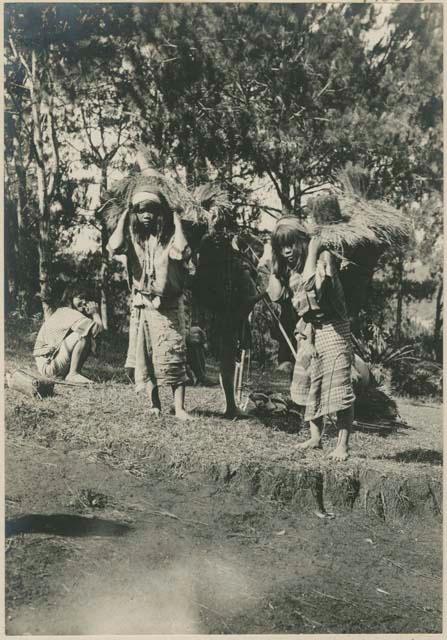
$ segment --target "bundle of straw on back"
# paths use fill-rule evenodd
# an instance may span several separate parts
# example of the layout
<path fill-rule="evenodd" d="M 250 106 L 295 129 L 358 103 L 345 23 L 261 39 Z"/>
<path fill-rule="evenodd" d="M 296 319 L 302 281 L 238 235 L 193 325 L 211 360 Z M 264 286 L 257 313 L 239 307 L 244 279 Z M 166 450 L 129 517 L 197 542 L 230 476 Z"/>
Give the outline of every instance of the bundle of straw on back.
<path fill-rule="evenodd" d="M 194 191 L 194 198 L 201 207 L 208 210 L 214 207 L 218 209 L 228 209 L 231 205 L 228 195 L 220 186 L 214 183 L 207 183 L 197 187 Z"/>
<path fill-rule="evenodd" d="M 312 217 L 311 233 L 320 235 L 323 245 L 341 253 L 347 253 L 351 250 L 362 246 L 381 248 L 401 246 L 408 238 L 409 232 L 408 217 L 402 212 L 383 200 L 371 200 L 357 192 L 347 174 L 343 173 L 338 177 L 343 186 L 332 188 L 330 193 L 326 192 L 321 194 L 310 200 L 308 207 Z"/>

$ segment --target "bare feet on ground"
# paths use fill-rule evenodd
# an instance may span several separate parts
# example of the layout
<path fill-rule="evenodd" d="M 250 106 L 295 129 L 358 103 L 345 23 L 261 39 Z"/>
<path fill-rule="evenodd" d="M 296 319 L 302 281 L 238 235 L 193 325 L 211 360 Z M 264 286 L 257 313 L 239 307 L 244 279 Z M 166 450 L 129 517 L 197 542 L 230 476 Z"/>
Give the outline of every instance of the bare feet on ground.
<path fill-rule="evenodd" d="M 189 414 L 188 412 L 183 409 L 184 410 L 177 410 L 174 415 L 178 419 L 184 421 L 193 420 L 195 419 L 193 415 Z"/>
<path fill-rule="evenodd" d="M 322 446 L 320 440 L 316 440 L 311 438 L 306 441 L 297 444 L 295 448 L 298 449 L 322 449 Z"/>
<path fill-rule="evenodd" d="M 336 447 L 329 455 L 328 457 L 333 459 L 335 460 L 342 461 L 346 460 L 349 456 L 349 453 L 346 447 Z"/>
<path fill-rule="evenodd" d="M 92 381 L 79 373 L 72 373 L 74 374 L 69 374 L 65 377 L 65 381 L 68 383 L 73 384 L 83 385 L 92 383 Z"/>

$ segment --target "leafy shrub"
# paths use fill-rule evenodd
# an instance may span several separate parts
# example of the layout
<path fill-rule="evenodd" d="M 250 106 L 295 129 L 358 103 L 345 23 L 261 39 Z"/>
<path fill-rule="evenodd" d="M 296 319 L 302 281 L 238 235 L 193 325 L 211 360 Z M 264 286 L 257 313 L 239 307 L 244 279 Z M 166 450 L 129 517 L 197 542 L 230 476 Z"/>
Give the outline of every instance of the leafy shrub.
<path fill-rule="evenodd" d="M 361 339 L 354 338 L 354 347 L 356 352 L 369 364 L 375 380 L 378 385 L 382 386 L 387 393 L 393 393 L 415 397 L 429 396 L 439 398 L 442 394 L 442 367 L 437 363 L 427 359 L 426 334 L 420 334 L 412 336 L 407 344 L 396 346 L 393 342 L 392 336 L 376 325 L 369 325 Z"/>
<path fill-rule="evenodd" d="M 429 396 L 440 398 L 442 394 L 442 368 L 438 363 L 421 360 L 419 360 L 415 363 L 402 362 L 394 364 L 391 370 L 392 374 L 392 384 L 393 388 L 397 393 L 414 397 Z"/>

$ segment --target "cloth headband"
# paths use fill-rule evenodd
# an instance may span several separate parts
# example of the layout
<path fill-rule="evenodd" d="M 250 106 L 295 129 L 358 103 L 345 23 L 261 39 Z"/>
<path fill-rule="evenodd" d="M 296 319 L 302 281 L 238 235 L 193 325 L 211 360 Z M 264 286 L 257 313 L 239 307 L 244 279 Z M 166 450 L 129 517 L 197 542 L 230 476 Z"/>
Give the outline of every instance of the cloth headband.
<path fill-rule="evenodd" d="M 132 198 L 132 205 L 136 205 L 142 202 L 151 202 L 161 204 L 161 200 L 157 194 L 145 191 L 141 191 L 134 194 Z"/>

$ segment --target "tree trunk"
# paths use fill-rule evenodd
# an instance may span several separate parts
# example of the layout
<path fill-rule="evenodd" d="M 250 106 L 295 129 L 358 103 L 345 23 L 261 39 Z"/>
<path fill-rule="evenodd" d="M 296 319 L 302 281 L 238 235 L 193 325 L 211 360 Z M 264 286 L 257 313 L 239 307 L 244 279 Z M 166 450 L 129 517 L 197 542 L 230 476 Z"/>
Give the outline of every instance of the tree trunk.
<path fill-rule="evenodd" d="M 44 317 L 46 320 L 53 312 L 50 272 L 50 253 L 49 249 L 50 237 L 50 218 L 48 205 L 43 191 L 43 187 L 39 184 L 38 189 L 39 193 L 39 211 L 40 215 L 39 230 L 39 243 L 38 247 L 39 263 L 39 271 L 40 295 Z M 38 180 L 39 183 L 42 181 Z"/>
<path fill-rule="evenodd" d="M 295 213 L 300 219 L 302 218 L 301 203 L 302 194 L 301 191 L 301 180 L 297 180 L 294 184 L 294 195 L 293 206 Z"/>
<path fill-rule="evenodd" d="M 20 119 L 12 119 L 13 131 L 13 166 L 17 183 L 17 190 L 15 200 L 15 208 L 8 210 L 8 247 L 5 247 L 5 253 L 8 257 L 7 262 L 10 287 L 10 306 L 15 307 L 19 306 L 22 313 L 28 314 L 30 301 L 33 294 L 30 285 L 30 279 L 26 275 L 30 266 L 27 262 L 28 257 L 26 253 L 24 236 L 27 230 L 26 217 L 27 191 L 27 173 L 23 163 L 23 152 L 22 148 L 23 134 L 20 128 Z"/>
<path fill-rule="evenodd" d="M 291 185 L 289 176 L 283 175 L 280 177 L 281 194 L 280 198 L 281 200 L 282 215 L 288 215 L 292 214 L 292 209 L 290 197 Z"/>
<path fill-rule="evenodd" d="M 30 237 L 28 230 L 26 210 L 27 202 L 27 182 L 26 171 L 23 165 L 21 155 L 15 153 L 15 166 L 18 184 L 18 192 L 16 206 L 16 220 L 17 228 L 16 243 L 14 249 L 16 258 L 17 270 L 17 284 L 18 288 L 17 295 L 23 313 L 28 314 L 30 307 L 32 298 L 35 293 L 31 284 L 30 278 L 26 276 L 30 266 L 28 262 L 29 258 L 29 250 L 25 249 Z"/>
<path fill-rule="evenodd" d="M 39 241 L 38 245 L 39 265 L 40 298 L 45 319 L 47 319 L 52 313 L 51 283 L 50 278 L 50 249 L 49 245 L 50 241 L 50 213 L 48 199 L 47 184 L 45 170 L 39 161 L 36 164 L 38 194 L 39 224 Z"/>
<path fill-rule="evenodd" d="M 38 205 L 40 218 L 39 223 L 39 242 L 38 246 L 40 295 L 44 316 L 46 320 L 52 313 L 51 281 L 50 280 L 50 249 L 49 245 L 50 241 L 50 214 L 45 169 L 37 162 Z"/>
<path fill-rule="evenodd" d="M 441 279 L 439 286 L 436 298 L 435 324 L 434 327 L 434 338 L 436 359 L 438 362 L 442 362 L 443 355 L 442 342 L 441 338 L 442 334 L 443 320 L 443 282 Z"/>
<path fill-rule="evenodd" d="M 18 243 L 17 238 L 18 233 L 17 216 L 15 209 L 12 207 L 5 207 L 4 251 L 5 261 L 5 296 L 4 300 L 5 304 L 5 314 L 7 315 L 12 311 L 17 308 L 18 296 L 18 266 L 17 262 L 18 258 L 17 247 Z"/>
<path fill-rule="evenodd" d="M 100 313 L 105 331 L 109 328 L 109 319 L 110 314 L 109 301 L 109 260 L 107 248 L 107 237 L 104 223 L 101 227 L 101 259 L 100 282 L 101 299 L 100 302 Z M 104 198 L 107 191 L 108 181 L 108 167 L 106 163 L 104 163 L 101 168 L 101 178 L 100 189 L 101 197 Z"/>
<path fill-rule="evenodd" d="M 33 128 L 33 153 L 36 165 L 38 200 L 38 208 L 40 217 L 39 226 L 39 241 L 38 245 L 40 296 L 45 320 L 49 317 L 53 311 L 52 306 L 50 272 L 50 220 L 49 195 L 46 171 L 46 166 L 49 161 L 44 152 L 44 146 L 41 117 L 41 102 L 42 96 L 40 82 L 38 74 L 37 52 L 31 51 L 31 73 L 29 78 L 31 82 L 31 109 Z M 54 179 L 55 175 L 51 175 L 50 180 Z"/>

